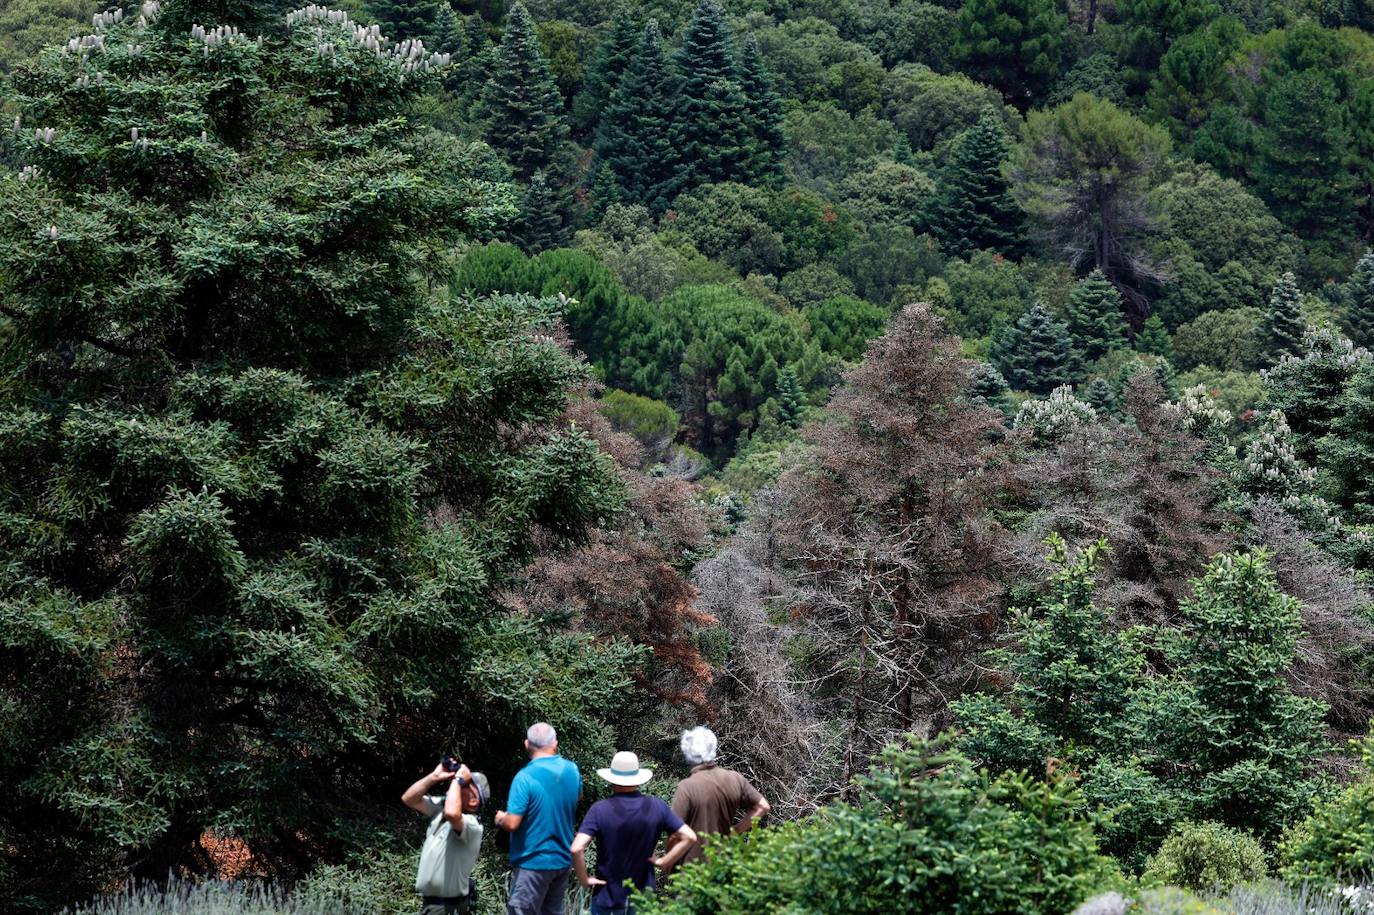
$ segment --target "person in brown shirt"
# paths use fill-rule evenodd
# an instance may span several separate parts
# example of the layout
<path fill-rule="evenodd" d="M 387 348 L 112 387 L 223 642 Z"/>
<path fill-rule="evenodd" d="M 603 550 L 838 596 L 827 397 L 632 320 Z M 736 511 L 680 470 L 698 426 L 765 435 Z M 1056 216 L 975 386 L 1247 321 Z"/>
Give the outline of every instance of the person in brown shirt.
<path fill-rule="evenodd" d="M 693 765 L 692 774 L 677 786 L 671 806 L 674 813 L 699 835 L 747 832 L 755 822 L 770 811 L 770 804 L 743 775 L 717 765 L 717 737 L 709 728 L 697 727 L 684 732 L 681 739 L 681 749 L 686 760 Z M 703 852 L 701 843 L 697 843 L 680 863 L 685 864 L 701 857 Z"/>

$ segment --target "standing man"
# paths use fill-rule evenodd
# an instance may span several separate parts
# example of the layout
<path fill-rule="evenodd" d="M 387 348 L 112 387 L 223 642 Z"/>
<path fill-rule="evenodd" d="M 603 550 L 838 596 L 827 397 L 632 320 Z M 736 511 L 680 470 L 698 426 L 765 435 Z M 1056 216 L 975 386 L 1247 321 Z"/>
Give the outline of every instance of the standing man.
<path fill-rule="evenodd" d="M 507 810 L 497 811 L 495 824 L 511 834 L 510 855 L 512 874 L 507 909 L 509 915 L 563 915 L 565 894 L 571 858 L 570 848 L 574 835 L 574 818 L 581 794 L 581 780 L 578 766 L 558 754 L 557 733 L 549 723 L 539 722 L 528 728 L 525 746 L 531 760 L 516 776 L 511 787 Z"/>
<path fill-rule="evenodd" d="M 652 770 L 641 769 L 636 753 L 623 751 L 615 754 L 609 768 L 598 769 L 598 775 L 613 786 L 613 795 L 592 805 L 584 819 L 572 846 L 574 869 L 583 887 L 596 888 L 591 907 L 592 915 L 634 915 L 629 899 L 632 883 L 634 889 L 652 888 L 655 883 L 654 868 L 669 870 L 696 844 L 696 834 L 660 798 L 642 795 L 638 789 L 653 777 Z M 594 839 L 597 843 L 596 877 L 588 876 L 584 852 Z M 653 856 L 661 834 L 679 837 L 677 843 L 661 857 Z"/>
<path fill-rule="evenodd" d="M 748 831 L 754 822 L 767 814 L 771 808 L 767 800 L 739 773 L 717 766 L 717 737 L 709 728 L 697 727 L 683 733 L 680 744 L 682 752 L 688 763 L 693 765 L 692 774 L 678 784 L 672 803 L 672 810 L 699 835 L 742 833 Z M 699 859 L 703 853 L 701 844 L 694 844 L 686 854 L 684 864 Z M 669 843 L 678 841 L 673 836 Z"/>
<path fill-rule="evenodd" d="M 471 875 L 480 850 L 483 828 L 476 815 L 489 795 L 488 779 L 481 773 L 472 773 L 465 764 L 452 771 L 441 761 L 434 771 L 418 780 L 403 793 L 402 803 L 430 819 L 417 873 L 416 890 L 422 897 L 421 915 L 464 915 L 472 910 L 475 902 Z M 448 788 L 442 796 L 428 794 L 432 788 L 446 782 Z"/>

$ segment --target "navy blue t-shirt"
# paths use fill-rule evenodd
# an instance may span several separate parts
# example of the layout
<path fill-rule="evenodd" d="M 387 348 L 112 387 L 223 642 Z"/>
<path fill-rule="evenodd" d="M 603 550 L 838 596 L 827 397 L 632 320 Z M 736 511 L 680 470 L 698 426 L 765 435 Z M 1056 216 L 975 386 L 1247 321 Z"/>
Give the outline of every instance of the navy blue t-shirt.
<path fill-rule="evenodd" d="M 631 891 L 624 885 L 627 880 L 640 889 L 654 886 L 655 873 L 651 859 L 661 835 L 675 833 L 684 823 L 663 800 L 636 792 L 613 795 L 592 805 L 578 830 L 596 839 L 596 876 L 608 883 L 597 891 L 595 902 L 600 906 L 612 908 L 625 906 Z"/>

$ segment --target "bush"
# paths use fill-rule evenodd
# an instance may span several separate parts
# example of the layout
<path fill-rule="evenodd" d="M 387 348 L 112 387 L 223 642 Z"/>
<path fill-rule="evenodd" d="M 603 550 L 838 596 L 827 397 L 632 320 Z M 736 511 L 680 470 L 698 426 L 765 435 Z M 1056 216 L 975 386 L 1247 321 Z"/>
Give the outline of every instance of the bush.
<path fill-rule="evenodd" d="M 678 413 L 661 401 L 619 390 L 612 389 L 606 392 L 600 402 L 601 411 L 616 430 L 634 437 L 651 456 L 660 456 L 676 436 L 681 421 Z"/>
<path fill-rule="evenodd" d="M 1113 864 L 1099 854 L 1081 796 L 1068 779 L 1042 780 L 1009 773 L 988 781 L 960 754 L 946 751 L 941 742 L 925 743 L 912 737 L 906 745 L 889 747 L 867 777 L 860 779 L 858 804 L 834 804 L 803 820 L 775 829 L 760 830 L 708 844 L 708 858 L 675 876 L 672 898 L 641 899 L 636 906 L 645 915 L 694 915 L 700 913 L 808 912 L 817 915 L 860 915 L 864 913 L 933 912 L 968 915 L 1016 912 L 1025 915 L 1059 915 L 1083 900 L 1091 888 L 1117 879 Z"/>
<path fill-rule="evenodd" d="M 69 911 L 75 915 L 200 915 L 372 915 L 380 911 L 365 904 L 355 905 L 345 903 L 339 898 L 310 900 L 294 897 L 270 885 L 217 883 L 197 884 L 174 879 L 166 888 L 149 883 L 133 886 L 124 892 Z"/>
<path fill-rule="evenodd" d="M 1257 367 L 1259 345 L 1257 331 L 1262 313 L 1256 308 L 1238 308 L 1221 311 L 1206 312 L 1178 328 L 1173 338 L 1173 347 L 1176 364 L 1183 369 L 1192 369 L 1202 364 L 1224 371 L 1240 370 L 1249 371 Z"/>
<path fill-rule="evenodd" d="M 1196 823 L 1181 823 L 1170 833 L 1157 853 L 1151 857 L 1143 876 L 1148 880 L 1185 887 L 1199 892 L 1224 891 L 1240 883 L 1262 880 L 1267 872 L 1263 849 L 1252 836 L 1214 822 L 1205 821 Z"/>
<path fill-rule="evenodd" d="M 1319 805 L 1312 815 L 1293 829 L 1280 846 L 1283 878 L 1295 882 L 1309 880 L 1325 885 L 1351 882 L 1374 883 L 1374 732 L 1360 746 L 1364 769 L 1358 778 L 1342 792 Z"/>

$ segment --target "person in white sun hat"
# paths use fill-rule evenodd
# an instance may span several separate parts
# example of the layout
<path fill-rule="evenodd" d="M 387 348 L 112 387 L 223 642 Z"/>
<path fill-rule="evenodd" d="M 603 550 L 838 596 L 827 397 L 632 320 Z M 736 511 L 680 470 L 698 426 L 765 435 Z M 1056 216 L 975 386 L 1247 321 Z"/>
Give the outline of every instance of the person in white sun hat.
<path fill-rule="evenodd" d="M 653 771 L 641 768 L 636 753 L 623 751 L 615 754 L 609 767 L 597 769 L 598 775 L 613 786 L 613 795 L 592 805 L 581 825 L 571 847 L 574 868 L 580 884 L 595 891 L 592 903 L 592 915 L 633 915 L 628 896 L 635 890 L 655 886 L 655 868 L 670 869 L 696 844 L 696 833 L 681 820 L 663 800 L 640 793 L 639 788 L 653 778 Z M 584 851 L 596 840 L 597 860 L 595 876 L 588 874 Z M 655 857 L 660 835 L 678 836 L 676 844 L 664 855 Z"/>

